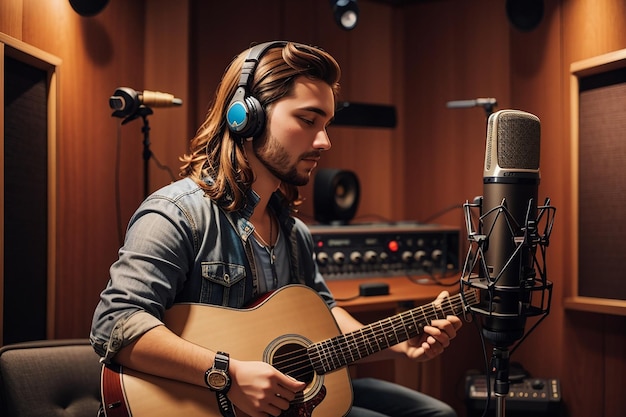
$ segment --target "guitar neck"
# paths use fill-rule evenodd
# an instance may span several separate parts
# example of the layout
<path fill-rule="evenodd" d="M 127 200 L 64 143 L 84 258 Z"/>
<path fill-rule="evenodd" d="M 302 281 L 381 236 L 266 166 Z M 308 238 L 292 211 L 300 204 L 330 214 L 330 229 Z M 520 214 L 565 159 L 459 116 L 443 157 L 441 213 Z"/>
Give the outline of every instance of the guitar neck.
<path fill-rule="evenodd" d="M 439 303 L 426 304 L 370 324 L 358 330 L 344 334 L 310 345 L 307 350 L 308 355 L 313 367 L 317 373 L 322 374 L 341 368 L 380 351 L 419 335 L 423 332 L 423 328 L 434 320 L 439 319 L 444 319 L 449 315 L 460 316 L 464 311 L 464 306 L 477 303 L 477 297 L 475 291 L 470 291 L 448 297 Z"/>

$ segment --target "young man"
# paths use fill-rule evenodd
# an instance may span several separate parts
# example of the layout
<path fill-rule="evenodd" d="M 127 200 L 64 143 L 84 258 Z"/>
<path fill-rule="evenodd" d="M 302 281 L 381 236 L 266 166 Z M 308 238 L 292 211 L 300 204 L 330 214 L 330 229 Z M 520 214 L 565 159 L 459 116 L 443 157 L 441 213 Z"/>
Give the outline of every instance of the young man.
<path fill-rule="evenodd" d="M 182 179 L 159 190 L 146 199 L 131 218 L 119 259 L 111 266 L 109 282 L 94 313 L 91 342 L 105 364 L 114 363 L 147 374 L 208 388 L 205 395 L 218 396 L 224 415 L 232 415 L 232 409 L 251 417 L 280 415 L 307 385 L 261 360 L 242 360 L 233 352 L 218 352 L 221 341 L 215 339 L 213 350 L 184 339 L 164 325 L 165 313 L 175 304 L 190 302 L 240 309 L 267 292 L 293 284 L 302 284 L 315 290 L 325 302 L 342 333 L 358 330 L 364 326 L 336 304 L 315 264 L 310 231 L 292 213 L 298 202 L 298 186 L 306 184 L 322 153 L 331 147 L 326 129 L 333 119 L 341 69 L 331 56 L 319 48 L 288 42 L 269 42 L 251 48 L 235 58 L 225 73 L 207 118 L 192 141 L 189 154 L 183 157 Z M 455 415 L 451 408 L 431 398 L 396 385 L 374 380 L 357 381 L 353 385 L 355 402 L 349 416 L 415 416 L 423 410 L 423 415 Z M 416 360 L 426 360 L 441 354 L 462 323 L 455 316 L 432 321 L 420 336 L 376 354 L 382 356 L 403 355 Z M 216 319 L 205 329 L 210 338 L 215 325 L 229 325 Z"/>

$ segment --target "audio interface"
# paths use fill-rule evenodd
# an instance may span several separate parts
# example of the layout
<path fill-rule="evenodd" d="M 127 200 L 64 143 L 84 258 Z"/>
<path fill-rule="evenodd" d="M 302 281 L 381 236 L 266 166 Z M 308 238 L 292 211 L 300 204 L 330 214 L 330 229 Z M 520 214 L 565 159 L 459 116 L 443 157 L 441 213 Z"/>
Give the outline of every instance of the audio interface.
<path fill-rule="evenodd" d="M 448 275 L 459 271 L 459 229 L 446 226 L 408 222 L 338 225 L 309 225 L 313 237 L 315 260 L 322 275 L 328 280 L 370 277 L 403 276 L 437 276 Z"/>
<path fill-rule="evenodd" d="M 556 417 L 561 415 L 562 398 L 559 379 L 527 378 L 519 381 L 511 381 L 509 385 L 509 391 L 506 397 L 507 416 L 526 416 L 531 415 L 539 417 Z M 481 416 L 487 403 L 486 404 L 488 389 L 485 375 L 467 375 L 466 380 L 466 402 L 469 416 Z M 493 385 L 495 381 L 491 378 L 490 410 L 494 410 L 496 401 Z"/>

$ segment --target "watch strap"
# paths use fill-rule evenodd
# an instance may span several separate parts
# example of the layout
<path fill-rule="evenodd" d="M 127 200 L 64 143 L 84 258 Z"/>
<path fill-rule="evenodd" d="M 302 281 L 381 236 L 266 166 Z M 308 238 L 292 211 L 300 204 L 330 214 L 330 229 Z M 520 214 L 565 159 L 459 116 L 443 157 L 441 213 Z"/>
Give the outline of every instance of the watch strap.
<path fill-rule="evenodd" d="M 215 356 L 213 367 L 215 369 L 222 370 L 220 371 L 228 372 L 229 364 L 229 354 L 225 352 L 218 351 Z"/>
<path fill-rule="evenodd" d="M 205 373 L 205 384 L 213 391 L 223 391 L 224 394 L 229 390 L 230 386 L 230 378 L 228 373 L 229 367 L 229 354 L 221 351 L 216 353 L 213 364 Z M 210 382 L 211 374 L 214 373 L 218 373 L 222 374 L 226 377 L 227 381 L 227 385 L 222 389 L 218 389 L 214 388 Z"/>
<path fill-rule="evenodd" d="M 225 394 L 220 392 L 216 392 L 216 396 L 220 412 L 223 417 L 236 417 L 233 405 Z"/>
<path fill-rule="evenodd" d="M 208 377 L 211 370 L 216 369 L 226 373 L 228 373 L 229 365 L 229 354 L 225 352 L 217 351 L 215 357 L 213 367 L 206 371 L 205 377 L 205 381 L 208 386 Z M 216 396 L 220 412 L 223 417 L 236 417 L 233 406 L 227 396 L 225 392 L 216 392 Z"/>

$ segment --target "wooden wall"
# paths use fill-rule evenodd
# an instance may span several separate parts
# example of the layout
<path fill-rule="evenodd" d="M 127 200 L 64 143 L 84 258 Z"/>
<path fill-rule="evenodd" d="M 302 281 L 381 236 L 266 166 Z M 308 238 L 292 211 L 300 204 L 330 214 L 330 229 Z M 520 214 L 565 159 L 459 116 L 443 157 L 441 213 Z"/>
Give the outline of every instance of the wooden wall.
<path fill-rule="evenodd" d="M 53 338 L 87 337 L 93 310 L 119 246 L 119 232 L 143 197 L 143 175 L 141 119 L 121 126 L 108 107 L 108 97 L 120 86 L 171 92 L 185 101 L 181 108 L 158 109 L 149 117 L 151 148 L 157 158 L 177 175 L 180 155 L 202 119 L 227 62 L 250 43 L 273 39 L 288 39 L 317 44 L 330 51 L 343 66 L 342 100 L 396 104 L 400 123 L 396 129 L 331 128 L 333 147 L 320 166 L 355 170 L 362 183 L 362 199 L 357 219 L 423 220 L 448 207 L 455 207 L 481 193 L 485 135 L 485 115 L 482 108 L 447 110 L 446 101 L 495 96 L 500 108 L 518 108 L 538 115 L 542 122 L 540 197 L 550 196 L 557 209 L 557 219 L 549 251 L 549 277 L 555 284 L 551 314 L 512 357 L 536 376 L 560 378 L 569 416 L 619 416 L 626 405 L 621 391 L 626 373 L 625 317 L 565 310 L 562 301 L 571 287 L 574 256 L 568 243 L 572 239 L 570 201 L 569 65 L 573 62 L 626 47 L 626 6 L 622 0 L 545 0 L 546 11 L 539 28 L 527 33 L 510 28 L 502 0 L 449 0 L 413 2 L 399 8 L 371 0 L 360 0 L 361 18 L 355 31 L 345 32 L 335 26 L 326 0 L 243 0 L 237 3 L 248 12 L 238 13 L 229 2 L 112 0 L 103 12 L 93 17 L 79 17 L 65 0 L 5 0 L 0 3 L 0 31 L 61 58 L 59 105 L 57 220 L 57 283 Z M 469 323 L 445 357 L 424 369 L 436 374 L 437 386 L 424 391 L 438 393 L 462 412 L 462 376 L 465 370 L 482 365 L 475 328 Z M 151 191 L 172 180 L 171 174 L 150 163 Z M 462 227 L 463 217 L 460 208 L 453 208 L 434 221 Z M 312 218 L 311 185 L 302 190 L 308 199 L 302 210 L 303 219 Z M 120 177 L 118 195 L 116 191 L 116 171 Z"/>
<path fill-rule="evenodd" d="M 118 243 L 115 182 L 117 135 L 117 120 L 111 118 L 107 99 L 119 84 L 143 85 L 144 9 L 142 2 L 129 2 L 126 6 L 113 1 L 101 18 L 83 18 L 74 12 L 67 1 L 35 1 L 9 0 L 0 4 L 0 31 L 10 36 L 58 57 L 62 62 L 59 69 L 57 157 L 57 261 L 56 306 L 53 337 L 83 337 L 88 334 L 90 315 L 98 298 L 98 294 L 107 278 L 109 266 L 116 257 Z M 121 201 L 124 223 L 141 199 L 141 136 L 127 134 L 131 129 L 124 128 L 121 146 Z"/>
<path fill-rule="evenodd" d="M 566 310 L 560 323 L 563 328 L 563 357 L 561 363 L 561 370 L 571 392 L 568 407 L 578 415 L 594 415 L 616 416 L 622 414 L 626 406 L 623 387 L 626 382 L 626 317 Z M 567 108 L 570 102 L 570 92 L 567 86 L 571 63 L 626 48 L 626 4 L 621 1 L 594 2 L 590 1 L 564 2 L 561 8 L 561 44 L 562 64 L 560 74 L 564 87 L 562 91 L 562 113 L 564 124 L 560 126 L 562 150 L 570 151 L 570 116 Z M 576 253 L 565 246 L 562 272 L 564 278 L 576 275 L 574 270 Z M 570 160 L 562 161 L 564 183 L 567 184 Z M 564 296 L 572 296 L 572 286 L 566 278 L 564 289 Z M 572 237 L 572 228 L 564 230 L 563 242 L 568 242 Z"/>

